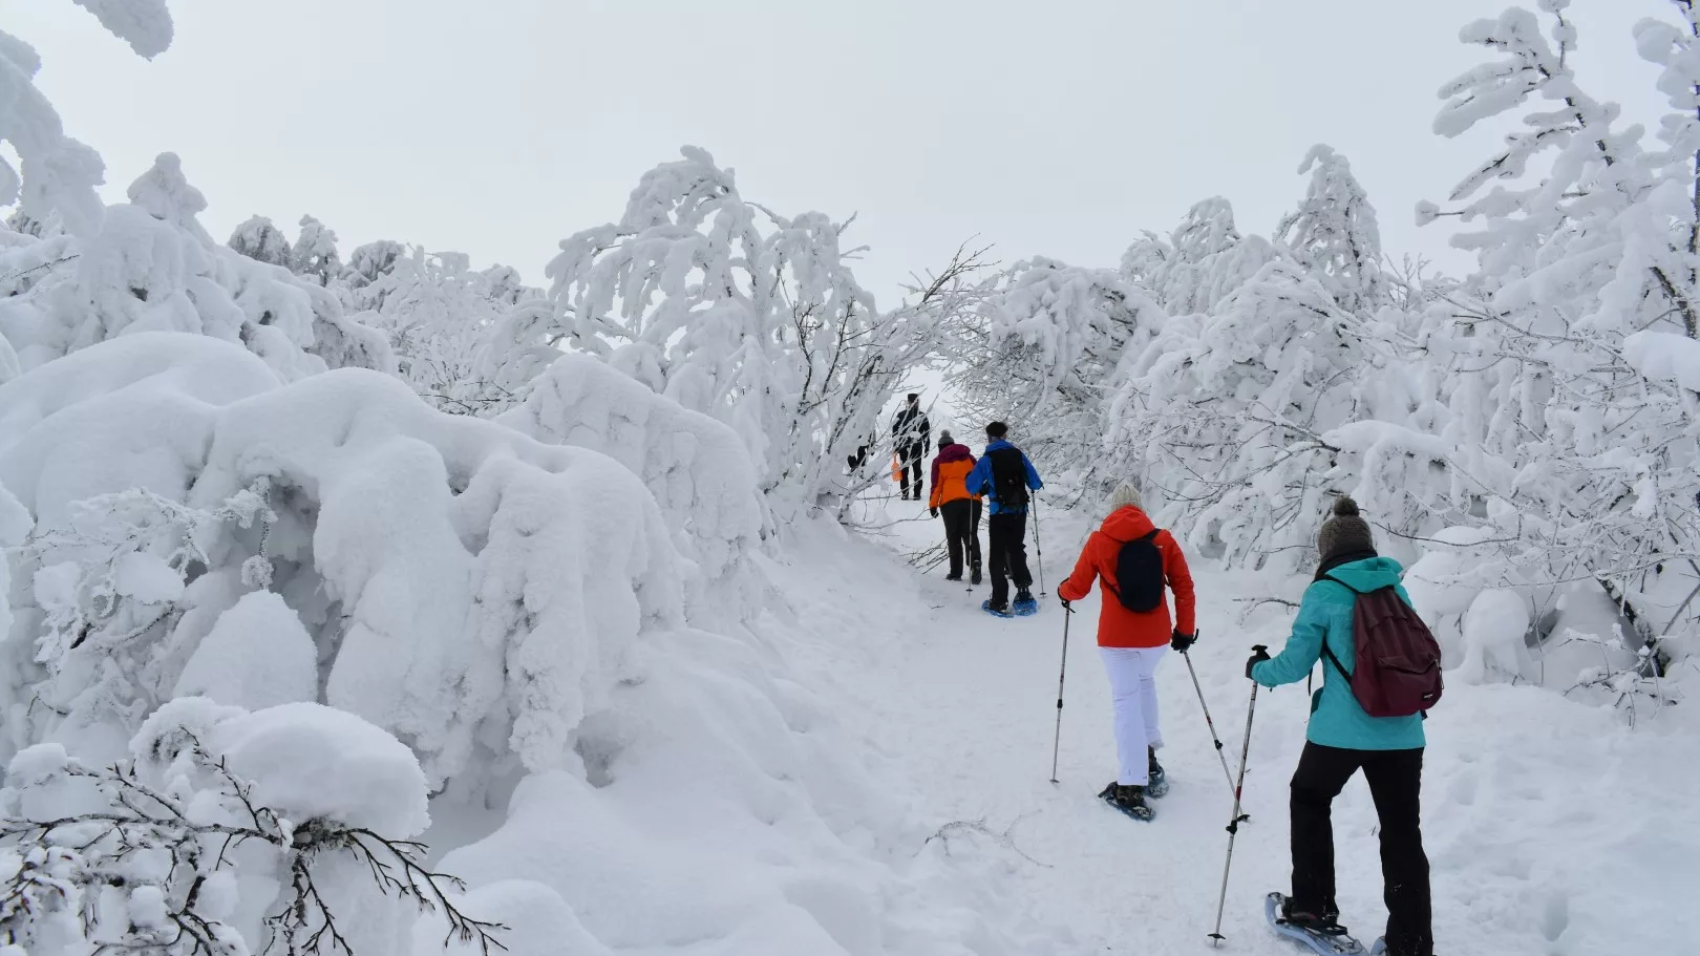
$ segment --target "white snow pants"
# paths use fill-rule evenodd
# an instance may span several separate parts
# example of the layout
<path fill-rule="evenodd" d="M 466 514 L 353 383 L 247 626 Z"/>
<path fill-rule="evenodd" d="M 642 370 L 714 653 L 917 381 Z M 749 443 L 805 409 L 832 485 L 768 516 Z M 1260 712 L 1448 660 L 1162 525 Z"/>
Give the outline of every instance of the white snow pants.
<path fill-rule="evenodd" d="M 1117 784 L 1145 786 L 1149 781 L 1148 747 L 1159 748 L 1163 746 L 1159 724 L 1159 711 L 1154 679 L 1156 668 L 1169 649 L 1166 644 L 1150 648 L 1099 647 L 1108 674 L 1114 710 L 1114 727 L 1119 765 Z"/>

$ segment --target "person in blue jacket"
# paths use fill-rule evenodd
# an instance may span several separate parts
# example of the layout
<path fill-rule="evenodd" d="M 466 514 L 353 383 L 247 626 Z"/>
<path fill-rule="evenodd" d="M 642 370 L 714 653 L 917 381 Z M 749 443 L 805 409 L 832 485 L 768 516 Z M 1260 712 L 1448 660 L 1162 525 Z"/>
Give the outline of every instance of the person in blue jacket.
<path fill-rule="evenodd" d="M 1011 578 L 1017 590 L 1015 601 L 1018 606 L 1032 606 L 1034 602 L 1029 590 L 1032 580 L 1026 561 L 1024 538 L 1031 493 L 1044 487 L 1037 471 L 1022 451 L 1007 440 L 1008 426 L 996 420 L 986 427 L 988 444 L 983 455 L 966 478 L 966 485 L 970 493 L 986 495 L 989 561 L 993 595 L 982 607 L 994 613 L 1007 614 L 1010 610 L 1008 589 Z"/>
<path fill-rule="evenodd" d="M 1284 916 L 1289 922 L 1326 933 L 1342 933 L 1336 901 L 1330 803 L 1356 771 L 1362 768 L 1378 813 L 1385 902 L 1389 913 L 1384 940 L 1387 956 L 1433 956 L 1429 867 L 1421 838 L 1419 797 L 1425 738 L 1421 715 L 1386 718 L 1368 716 L 1354 696 L 1347 676 L 1355 666 L 1353 619 L 1356 594 L 1393 586 L 1408 605 L 1411 601 L 1400 584 L 1402 568 L 1396 561 L 1377 555 L 1370 527 L 1351 498 L 1341 497 L 1320 532 L 1318 542 L 1321 563 L 1315 579 L 1305 593 L 1290 637 L 1276 658 L 1259 651 L 1247 663 L 1247 676 L 1268 688 L 1304 680 L 1321 659 L 1325 645 L 1337 661 L 1324 663 L 1323 685 L 1313 698 L 1305 746 L 1290 787 L 1292 885 Z"/>

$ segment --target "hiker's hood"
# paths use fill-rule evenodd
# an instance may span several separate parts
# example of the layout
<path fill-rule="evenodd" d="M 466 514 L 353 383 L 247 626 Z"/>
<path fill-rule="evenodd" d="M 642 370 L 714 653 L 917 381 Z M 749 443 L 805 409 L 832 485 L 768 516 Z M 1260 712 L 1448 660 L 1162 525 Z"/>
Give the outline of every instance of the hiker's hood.
<path fill-rule="evenodd" d="M 941 448 L 937 456 L 937 462 L 946 463 L 971 459 L 973 457 L 969 447 L 958 443 L 952 443 Z"/>
<path fill-rule="evenodd" d="M 1100 530 L 1108 537 L 1115 541 L 1123 543 L 1141 538 L 1156 530 L 1156 526 L 1144 511 L 1137 506 L 1127 505 L 1111 513 L 1104 521 Z"/>
<path fill-rule="evenodd" d="M 1399 584 L 1403 567 L 1394 559 L 1378 556 L 1344 564 L 1328 572 L 1328 576 L 1334 577 L 1356 591 L 1367 592 Z"/>

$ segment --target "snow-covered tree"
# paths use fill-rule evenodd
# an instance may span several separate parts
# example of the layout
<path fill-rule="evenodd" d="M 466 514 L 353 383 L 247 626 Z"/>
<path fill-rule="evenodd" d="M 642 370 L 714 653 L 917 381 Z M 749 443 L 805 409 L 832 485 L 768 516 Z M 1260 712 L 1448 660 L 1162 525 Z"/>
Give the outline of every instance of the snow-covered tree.
<path fill-rule="evenodd" d="M 1495 458 L 1474 468 L 1490 521 L 1509 533 L 1545 577 L 1594 577 L 1621 602 L 1671 614 L 1700 577 L 1700 568 L 1672 556 L 1694 553 L 1700 534 L 1692 506 L 1698 489 L 1690 395 L 1667 381 L 1644 375 L 1623 355 L 1626 339 L 1637 332 L 1692 339 L 1698 334 L 1692 241 L 1696 226 L 1692 82 L 1684 54 L 1693 33 L 1691 11 L 1682 3 L 1687 29 L 1644 22 L 1636 31 L 1641 52 L 1667 67 L 1660 82 L 1678 110 L 1663 126 L 1669 151 L 1646 152 L 1640 128 L 1618 129 L 1619 108 L 1586 95 L 1571 66 L 1576 37 L 1564 0 L 1545 0 L 1539 5 L 1551 23 L 1549 41 L 1536 14 L 1516 9 L 1466 27 L 1462 39 L 1503 53 L 1503 58 L 1466 73 L 1441 90 L 1448 100 L 1435 124 L 1438 132 L 1454 136 L 1485 120 L 1519 110 L 1522 128 L 1452 191 L 1453 211 L 1425 203 L 1418 216 L 1454 215 L 1477 226 L 1454 240 L 1479 254 L 1479 270 L 1454 298 L 1451 320 L 1429 339 L 1457 357 L 1459 372 L 1454 394 L 1461 447 L 1488 449 Z M 1534 96 L 1553 103 L 1550 109 L 1520 110 Z"/>
<path fill-rule="evenodd" d="M 979 421 L 1003 420 L 1015 429 L 1025 450 L 1036 459 L 1057 468 L 1070 468 L 1093 461 L 1108 425 L 1103 404 L 1124 350 L 1150 339 L 1162 325 L 1163 313 L 1147 296 L 1114 270 L 1075 267 L 1051 259 L 1039 258 L 1018 263 L 1002 276 L 998 286 L 952 332 L 963 360 L 951 381 L 963 413 Z"/>
<path fill-rule="evenodd" d="M 304 215 L 299 222 L 300 232 L 292 248 L 290 268 L 296 274 L 313 278 L 323 287 L 341 275 L 343 269 L 337 247 L 336 233 L 311 215 Z"/>
<path fill-rule="evenodd" d="M 706 151 L 687 147 L 682 158 L 645 173 L 620 220 L 570 236 L 549 268 L 551 309 L 521 303 L 502 329 L 496 363 L 529 379 L 541 371 L 554 347 L 565 346 L 595 354 L 657 392 L 732 425 L 755 458 L 764 491 L 785 501 L 784 511 L 813 507 L 839 482 L 841 462 L 876 429 L 884 404 L 907 371 L 936 353 L 940 315 L 959 306 L 955 295 L 978 264 L 968 255 L 916 287 L 912 301 L 882 314 L 848 268 L 855 251 L 841 247 L 844 226 L 817 212 L 786 218 L 742 198 L 731 170 L 720 169 Z"/>
<path fill-rule="evenodd" d="M 1127 281 L 1142 289 L 1171 316 L 1204 313 L 1257 273 L 1261 267 L 1278 256 L 1275 248 L 1260 236 L 1242 236 L 1235 225 L 1230 203 L 1217 196 L 1194 205 L 1167 239 L 1148 233 L 1125 252 L 1120 266 Z"/>
<path fill-rule="evenodd" d="M 25 369 L 115 336 L 150 330 L 187 331 L 244 344 L 290 379 L 348 365 L 388 370 L 392 360 L 382 335 L 346 318 L 334 295 L 312 282 L 214 243 L 197 219 L 207 200 L 187 181 L 177 156 L 167 153 L 129 187 L 129 202 L 104 209 L 98 230 L 87 238 L 61 234 L 0 248 L 0 276 L 10 277 L 14 294 L 0 301 L 0 333 Z"/>
<path fill-rule="evenodd" d="M 1314 146 L 1299 167 L 1299 173 L 1311 175 L 1310 187 L 1297 209 L 1283 218 L 1275 231 L 1276 238 L 1310 276 L 1327 287 L 1341 308 L 1354 312 L 1371 310 L 1385 301 L 1380 235 L 1375 213 L 1362 186 L 1352 174 L 1348 160 L 1327 145 Z"/>
<path fill-rule="evenodd" d="M 293 260 L 293 253 L 287 237 L 266 217 L 255 215 L 237 226 L 227 243 L 232 250 L 263 263 L 287 268 Z"/>
<path fill-rule="evenodd" d="M 420 395 L 440 409 L 458 414 L 495 415 L 518 401 L 521 394 L 486 377 L 489 348 L 507 313 L 522 296 L 540 294 L 523 286 L 514 270 L 500 266 L 474 273 L 463 253 L 428 253 L 418 246 L 387 262 L 388 247 L 375 244 L 356 250 L 357 269 L 370 268 L 373 279 L 347 292 L 352 301 L 369 304 L 370 310 L 356 315 L 356 320 L 387 333 L 396 356 L 398 371 Z M 355 276 L 364 281 L 365 274 L 356 270 Z"/>

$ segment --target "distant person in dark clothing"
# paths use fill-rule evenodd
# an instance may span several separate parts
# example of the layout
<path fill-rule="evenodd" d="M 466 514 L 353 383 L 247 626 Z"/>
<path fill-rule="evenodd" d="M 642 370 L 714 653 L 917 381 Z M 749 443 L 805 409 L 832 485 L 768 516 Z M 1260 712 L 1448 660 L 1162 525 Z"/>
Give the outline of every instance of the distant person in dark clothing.
<path fill-rule="evenodd" d="M 914 500 L 922 500 L 924 482 L 921 471 L 926 453 L 931 444 L 930 423 L 924 411 L 919 407 L 919 393 L 908 393 L 906 405 L 894 417 L 892 430 L 894 438 L 894 445 L 900 462 L 902 498 L 906 500 L 910 498 L 912 484 Z"/>

